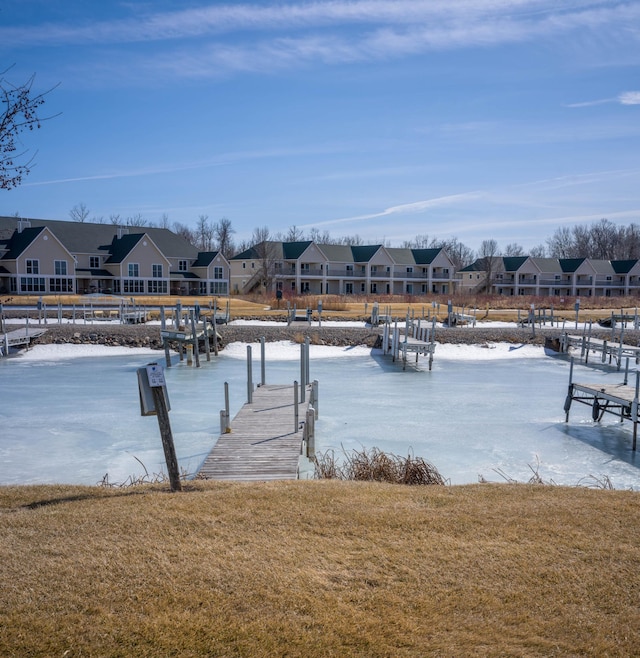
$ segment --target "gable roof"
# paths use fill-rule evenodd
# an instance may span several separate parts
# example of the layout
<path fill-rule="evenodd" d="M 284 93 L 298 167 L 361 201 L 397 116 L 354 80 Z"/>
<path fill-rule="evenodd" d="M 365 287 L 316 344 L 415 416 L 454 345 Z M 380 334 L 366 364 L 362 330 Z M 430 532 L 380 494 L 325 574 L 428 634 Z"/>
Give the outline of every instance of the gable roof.
<path fill-rule="evenodd" d="M 218 251 L 208 251 L 206 252 L 199 252 L 196 261 L 192 265 L 192 267 L 207 267 L 213 262 L 220 252 Z"/>
<path fill-rule="evenodd" d="M 638 263 L 638 259 L 632 259 L 628 260 L 624 260 L 610 261 L 615 273 L 620 274 L 626 274 Z"/>
<path fill-rule="evenodd" d="M 351 249 L 353 256 L 354 262 L 366 262 L 370 261 L 373 257 L 382 247 L 382 245 L 366 245 L 362 246 L 352 246 Z"/>
<path fill-rule="evenodd" d="M 16 229 L 7 244 L 8 249 L 2 258 L 6 260 L 13 260 L 19 257 L 33 242 L 44 230 L 44 227 L 38 227 L 34 228 L 26 228 L 19 232 Z"/>
<path fill-rule="evenodd" d="M 144 234 L 131 234 L 120 237 L 114 237 L 110 248 L 110 256 L 105 261 L 106 264 L 115 264 L 120 263 L 130 254 L 133 249 L 143 238 Z"/>
<path fill-rule="evenodd" d="M 515 272 L 528 260 L 528 256 L 514 256 L 510 257 L 502 257 L 505 272 Z"/>
<path fill-rule="evenodd" d="M 585 260 L 585 258 L 574 258 L 570 259 L 558 259 L 563 272 L 567 273 L 571 273 L 575 272 L 578 268 Z"/>
<path fill-rule="evenodd" d="M 113 241 L 114 236 L 117 237 L 119 232 L 124 236 L 128 234 L 137 234 L 146 233 L 162 253 L 168 258 L 185 258 L 195 260 L 199 251 L 185 239 L 168 229 L 151 227 L 121 227 L 111 224 L 100 224 L 88 222 L 79 222 L 55 220 L 25 219 L 30 224 L 30 228 L 47 227 L 66 248 L 70 252 L 76 254 L 92 254 L 108 250 Z M 14 217 L 0 217 L 0 240 L 9 238 L 18 228 L 21 219 Z M 30 229 L 23 228 L 22 233 Z"/>

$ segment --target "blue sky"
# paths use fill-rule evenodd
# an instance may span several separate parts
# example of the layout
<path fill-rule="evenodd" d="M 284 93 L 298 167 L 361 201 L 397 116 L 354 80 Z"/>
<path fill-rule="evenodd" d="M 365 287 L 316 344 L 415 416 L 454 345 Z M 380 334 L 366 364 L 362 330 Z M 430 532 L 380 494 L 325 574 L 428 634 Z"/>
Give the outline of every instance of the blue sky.
<path fill-rule="evenodd" d="M 207 2 L 172 1 L 0 0 L 0 69 L 13 65 L 4 77 L 17 84 L 35 72 L 38 91 L 58 85 L 49 95 L 43 114 L 61 114 L 22 141 L 36 156 L 36 165 L 19 189 L 0 191 L 0 214 L 68 220 L 71 208 L 84 203 L 93 218 L 140 216 L 155 223 L 166 213 L 170 221 L 195 226 L 199 216 L 231 219 L 236 241 L 248 240 L 256 226 L 283 233 L 293 224 L 305 232 L 313 227 L 337 237 L 357 234 L 370 243 L 386 241 L 396 247 L 420 234 L 439 239 L 455 237 L 474 250 L 486 239 L 496 239 L 501 248 L 515 242 L 528 249 L 545 241 L 558 227 L 589 224 L 604 217 L 618 224 L 640 223 L 640 2 L 581 0 L 399 0 Z"/>

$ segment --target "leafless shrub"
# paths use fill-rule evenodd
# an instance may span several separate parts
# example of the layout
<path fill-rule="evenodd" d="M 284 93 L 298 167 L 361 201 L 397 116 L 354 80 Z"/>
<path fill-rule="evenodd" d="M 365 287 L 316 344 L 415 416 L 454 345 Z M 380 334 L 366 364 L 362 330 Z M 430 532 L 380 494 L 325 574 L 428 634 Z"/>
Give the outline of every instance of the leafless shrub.
<path fill-rule="evenodd" d="M 109 475 L 107 472 L 97 484 L 98 487 L 113 488 L 124 488 L 137 486 L 145 484 L 162 484 L 170 482 L 168 475 L 163 472 L 150 474 L 144 463 L 133 454 L 134 459 L 144 468 L 144 475 L 131 475 L 121 482 L 114 482 L 109 479 Z M 184 481 L 192 476 L 181 468 L 180 479 Z"/>
<path fill-rule="evenodd" d="M 384 452 L 376 448 L 368 449 L 348 451 L 343 451 L 344 459 L 340 462 L 336 459 L 334 451 L 328 451 L 323 454 L 316 455 L 315 461 L 316 469 L 316 479 L 333 479 L 363 481 L 372 481 L 411 485 L 445 485 L 445 480 L 433 465 L 421 457 L 417 457 L 411 454 L 405 457 Z"/>

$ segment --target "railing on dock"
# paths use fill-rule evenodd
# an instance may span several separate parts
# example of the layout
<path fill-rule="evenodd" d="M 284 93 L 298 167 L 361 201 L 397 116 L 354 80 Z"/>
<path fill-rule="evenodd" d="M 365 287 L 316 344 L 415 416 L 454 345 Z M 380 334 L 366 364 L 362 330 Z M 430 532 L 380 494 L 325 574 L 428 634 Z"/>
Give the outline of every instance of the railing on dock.
<path fill-rule="evenodd" d="M 383 329 L 382 343 L 383 355 L 391 355 L 393 362 L 401 358 L 403 363 L 403 370 L 406 369 L 409 354 L 415 354 L 415 363 L 417 364 L 420 355 L 428 356 L 428 366 L 431 371 L 435 350 L 435 317 L 430 323 L 419 320 L 412 320 L 409 314 L 406 315 L 404 335 L 400 333 L 397 320 L 392 327 L 390 322 L 385 322 Z"/>
<path fill-rule="evenodd" d="M 252 347 L 247 345 L 247 400 L 234 419 L 230 421 L 228 384 L 225 382 L 225 409 L 220 411 L 220 436 L 198 472 L 198 477 L 206 479 L 250 481 L 284 479 L 295 479 L 299 477 L 301 456 L 313 461 L 315 453 L 315 421 L 318 416 L 318 381 L 309 382 L 309 343 L 308 339 L 301 345 L 300 382 L 295 381 L 291 384 L 267 384 L 265 372 L 265 344 L 264 337 L 261 341 L 261 383 L 255 388 L 253 384 L 252 359 Z"/>

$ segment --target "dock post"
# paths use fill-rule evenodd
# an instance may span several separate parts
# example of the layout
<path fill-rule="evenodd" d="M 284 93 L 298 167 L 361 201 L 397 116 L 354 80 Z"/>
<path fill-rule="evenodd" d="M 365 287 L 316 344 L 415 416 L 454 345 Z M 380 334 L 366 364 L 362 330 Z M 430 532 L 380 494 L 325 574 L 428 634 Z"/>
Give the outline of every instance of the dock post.
<path fill-rule="evenodd" d="M 251 346 L 247 344 L 247 402 L 252 403 L 253 386 L 252 379 L 252 355 Z"/>
<path fill-rule="evenodd" d="M 572 399 L 573 388 L 572 383 L 574 362 L 574 358 L 571 356 L 570 365 L 570 369 L 568 391 L 567 396 L 565 400 L 564 408 L 566 416 L 565 417 L 565 422 L 569 422 L 569 413 L 571 405 Z"/>
<path fill-rule="evenodd" d="M 229 390 L 228 382 L 224 382 L 224 387 L 225 409 L 220 412 L 221 425 L 220 426 L 220 433 L 223 434 L 231 433 L 230 420 Z"/>
<path fill-rule="evenodd" d="M 310 403 L 313 407 L 315 412 L 315 418 L 318 419 L 319 409 L 319 384 L 318 380 L 314 380 L 312 383 L 311 396 Z"/>
<path fill-rule="evenodd" d="M 633 451 L 636 451 L 637 439 L 638 410 L 638 402 L 640 386 L 640 372 L 636 371 L 636 377 L 635 392 L 634 399 L 632 403 L 632 410 L 633 432 L 633 442 L 632 447 Z"/>
<path fill-rule="evenodd" d="M 209 336 L 207 322 L 208 322 L 206 316 L 202 316 L 203 318 L 203 334 L 205 350 L 206 359 L 208 362 L 211 360 L 210 349 Z"/>
<path fill-rule="evenodd" d="M 626 385 L 627 385 L 628 381 L 629 363 L 629 357 L 626 357 L 625 372 L 625 374 L 623 384 Z"/>
<path fill-rule="evenodd" d="M 299 408 L 298 410 L 299 403 L 298 386 L 298 382 L 294 380 L 294 433 L 297 433 L 299 428 Z"/>
<path fill-rule="evenodd" d="M 305 384 L 309 384 L 310 380 L 310 339 L 308 335 L 305 339 Z"/>
<path fill-rule="evenodd" d="M 192 332 L 193 336 L 192 340 L 193 344 L 193 349 L 195 357 L 196 367 L 200 367 L 199 349 L 195 316 L 195 311 L 192 309 L 190 312 L 190 319 Z"/>
<path fill-rule="evenodd" d="M 305 352 L 304 345 L 302 342 L 300 345 L 300 399 L 301 403 L 304 403 L 306 398 L 305 392 L 306 384 L 306 379 Z"/>
<path fill-rule="evenodd" d="M 261 384 L 263 387 L 266 383 L 266 373 L 265 350 L 265 337 L 261 337 L 260 341 L 261 357 Z"/>
<path fill-rule="evenodd" d="M 315 453 L 315 411 L 313 407 L 308 407 L 306 414 L 305 431 L 307 443 L 307 458 L 312 459 Z"/>

